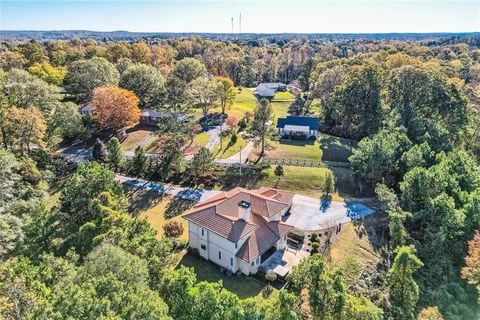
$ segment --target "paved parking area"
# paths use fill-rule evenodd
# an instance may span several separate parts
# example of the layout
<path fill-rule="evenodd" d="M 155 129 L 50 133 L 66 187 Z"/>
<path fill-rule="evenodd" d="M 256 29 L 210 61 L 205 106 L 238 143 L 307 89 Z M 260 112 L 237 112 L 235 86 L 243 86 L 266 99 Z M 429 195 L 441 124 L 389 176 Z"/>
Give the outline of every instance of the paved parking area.
<path fill-rule="evenodd" d="M 343 202 L 331 201 L 322 200 L 300 195 L 295 195 L 293 199 L 293 204 L 290 211 L 290 215 L 286 216 L 285 222 L 294 226 L 299 229 L 307 231 L 314 231 L 328 228 L 336 225 L 365 217 L 375 212 L 373 209 L 359 202 L 351 202 L 347 203 Z"/>

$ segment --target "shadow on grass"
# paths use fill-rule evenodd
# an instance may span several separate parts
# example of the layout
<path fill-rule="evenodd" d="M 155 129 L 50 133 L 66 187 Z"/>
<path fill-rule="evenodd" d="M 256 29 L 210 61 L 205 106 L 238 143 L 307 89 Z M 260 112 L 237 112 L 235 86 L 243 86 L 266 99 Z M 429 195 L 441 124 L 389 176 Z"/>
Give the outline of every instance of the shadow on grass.
<path fill-rule="evenodd" d="M 182 258 L 177 267 L 184 266 L 191 268 L 193 268 L 197 276 L 197 280 L 200 281 L 215 282 L 222 281 L 225 288 L 230 291 L 236 294 L 242 299 L 257 296 L 262 291 L 266 284 L 252 277 L 248 277 L 239 275 L 235 275 L 230 278 L 220 272 L 220 267 L 207 260 L 203 260 L 202 258 L 194 256 L 188 253 L 186 253 Z"/>
<path fill-rule="evenodd" d="M 387 214 L 378 212 L 364 218 L 352 221 L 355 231 L 360 239 L 367 236 L 370 244 L 375 252 L 382 254 L 385 250 L 388 240 L 389 236 L 388 231 L 388 223 Z"/>
<path fill-rule="evenodd" d="M 183 199 L 177 196 L 175 196 L 169 203 L 166 208 L 165 213 L 164 215 L 166 219 L 170 219 L 176 216 L 180 215 L 191 208 L 196 202 L 189 200 Z"/>
<path fill-rule="evenodd" d="M 164 195 L 159 193 L 146 190 L 137 189 L 137 188 L 129 186 L 125 186 L 126 195 L 129 200 L 129 204 L 128 211 L 132 213 L 135 216 L 139 214 L 160 203 L 163 199 Z"/>
<path fill-rule="evenodd" d="M 241 187 L 249 189 L 255 189 L 262 180 L 266 177 L 264 173 L 262 173 L 260 169 L 244 168 L 241 176 L 238 168 L 234 167 L 228 167 L 225 172 L 221 178 L 221 189 L 231 189 L 235 187 Z"/>
<path fill-rule="evenodd" d="M 313 145 L 315 144 L 316 140 L 312 139 L 302 139 L 294 140 L 283 138 L 282 138 L 278 140 L 279 144 L 289 145 L 296 146 L 300 146 Z"/>
<path fill-rule="evenodd" d="M 322 135 L 319 140 L 320 142 L 320 147 L 323 151 L 322 160 L 325 161 L 348 162 L 348 159 L 352 153 L 352 148 L 356 146 L 356 142 L 352 140 L 344 139 L 333 136 L 327 135 Z"/>

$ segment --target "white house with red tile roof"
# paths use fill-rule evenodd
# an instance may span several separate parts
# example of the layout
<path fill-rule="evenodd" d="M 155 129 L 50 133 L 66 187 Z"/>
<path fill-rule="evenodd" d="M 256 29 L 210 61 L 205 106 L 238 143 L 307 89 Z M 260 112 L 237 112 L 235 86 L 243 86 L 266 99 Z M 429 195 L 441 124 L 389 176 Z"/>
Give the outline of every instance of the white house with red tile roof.
<path fill-rule="evenodd" d="M 292 204 L 293 194 L 286 191 L 269 188 L 261 188 L 255 191 L 240 188 L 236 188 L 230 191 L 222 193 L 198 204 L 192 208 L 191 212 L 182 217 L 188 221 L 189 231 L 189 246 L 198 250 L 201 256 L 235 273 L 239 271 L 247 275 L 256 273 L 268 253 L 285 249 L 287 241 L 287 234 L 294 227 L 282 222 L 282 218 L 288 211 Z"/>

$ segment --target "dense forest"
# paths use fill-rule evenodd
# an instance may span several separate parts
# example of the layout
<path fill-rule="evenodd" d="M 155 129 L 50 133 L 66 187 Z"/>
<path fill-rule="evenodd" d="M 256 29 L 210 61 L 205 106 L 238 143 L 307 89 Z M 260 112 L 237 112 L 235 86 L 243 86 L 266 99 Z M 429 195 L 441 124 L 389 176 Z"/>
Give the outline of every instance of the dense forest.
<path fill-rule="evenodd" d="M 6 40 L 0 43 L 0 318 L 11 319 L 403 319 L 478 319 L 480 310 L 480 37 L 468 35 L 464 37 L 428 37 L 418 40 L 351 38 L 254 38 L 213 40 L 200 37 L 154 38 L 130 42 L 84 39 L 38 41 Z M 114 177 L 118 162 L 111 151 L 109 160 L 85 163 L 75 168 L 55 152 L 65 143 L 90 138 L 94 129 L 117 131 L 138 117 L 138 106 L 168 112 L 173 117 L 159 126 L 159 134 L 169 138 L 159 170 L 160 179 L 181 172 L 178 141 L 188 140 L 193 127 L 177 116 L 201 106 L 207 115 L 211 97 L 206 93 L 221 90 L 222 86 L 208 82 L 212 79 L 239 87 L 253 87 L 262 82 L 282 82 L 290 85 L 296 100 L 290 109 L 297 115 L 320 114 L 321 130 L 332 135 L 357 140 L 358 144 L 349 160 L 359 180 L 359 188 L 374 191 L 388 217 L 388 244 L 374 274 L 352 283 L 319 254 L 314 254 L 291 272 L 283 289 L 265 292 L 262 299 L 241 299 L 218 283 L 198 282 L 193 271 L 184 267 L 176 268 L 176 253 L 183 245 L 173 238 L 159 238 L 148 222 L 129 213 L 126 194 Z M 108 115 L 95 122 L 77 113 L 77 105 L 91 102 Z M 109 117 L 109 100 L 115 103 L 119 117 Z M 122 114 L 132 103 L 136 109 Z M 118 148 L 113 141 L 108 150 Z"/>

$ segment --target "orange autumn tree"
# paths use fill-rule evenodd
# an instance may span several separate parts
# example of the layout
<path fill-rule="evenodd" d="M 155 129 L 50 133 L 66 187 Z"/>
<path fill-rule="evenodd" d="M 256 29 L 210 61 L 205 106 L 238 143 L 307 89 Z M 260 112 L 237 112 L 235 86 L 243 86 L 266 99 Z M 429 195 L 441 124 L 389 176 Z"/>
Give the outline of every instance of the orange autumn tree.
<path fill-rule="evenodd" d="M 140 117 L 139 100 L 137 96 L 131 91 L 117 87 L 101 87 L 94 90 L 93 97 L 91 104 L 94 110 L 94 118 L 103 129 L 112 129 L 116 131 L 121 128 L 138 123 Z"/>
<path fill-rule="evenodd" d="M 461 274 L 464 279 L 467 279 L 470 284 L 475 285 L 480 293 L 480 234 L 477 230 L 474 235 L 473 239 L 468 242 L 468 256 L 465 258 L 466 266 L 462 269 Z"/>

